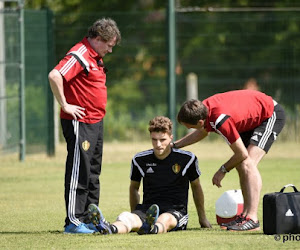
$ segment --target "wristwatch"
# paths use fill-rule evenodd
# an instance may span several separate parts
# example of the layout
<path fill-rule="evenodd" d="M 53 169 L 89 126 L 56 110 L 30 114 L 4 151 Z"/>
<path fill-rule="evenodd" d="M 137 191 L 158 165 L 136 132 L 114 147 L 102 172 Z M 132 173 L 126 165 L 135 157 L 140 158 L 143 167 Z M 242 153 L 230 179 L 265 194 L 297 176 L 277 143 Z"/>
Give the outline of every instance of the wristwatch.
<path fill-rule="evenodd" d="M 224 165 L 223 164 L 220 168 L 221 172 L 226 174 L 226 173 L 230 172 L 229 171 L 228 172 Z"/>

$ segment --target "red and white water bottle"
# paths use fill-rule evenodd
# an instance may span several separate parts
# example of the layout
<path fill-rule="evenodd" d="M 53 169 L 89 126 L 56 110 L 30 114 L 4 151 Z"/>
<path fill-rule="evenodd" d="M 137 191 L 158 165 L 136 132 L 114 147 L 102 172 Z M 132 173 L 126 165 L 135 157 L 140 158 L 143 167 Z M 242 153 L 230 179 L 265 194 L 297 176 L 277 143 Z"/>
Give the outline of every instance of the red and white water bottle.
<path fill-rule="evenodd" d="M 244 202 L 241 190 L 240 189 L 238 190 L 229 190 L 223 193 L 220 197 L 216 202 L 215 204 L 216 212 L 216 216 L 217 222 L 220 226 L 221 223 L 227 223 L 233 220 L 240 214 L 243 212 Z"/>

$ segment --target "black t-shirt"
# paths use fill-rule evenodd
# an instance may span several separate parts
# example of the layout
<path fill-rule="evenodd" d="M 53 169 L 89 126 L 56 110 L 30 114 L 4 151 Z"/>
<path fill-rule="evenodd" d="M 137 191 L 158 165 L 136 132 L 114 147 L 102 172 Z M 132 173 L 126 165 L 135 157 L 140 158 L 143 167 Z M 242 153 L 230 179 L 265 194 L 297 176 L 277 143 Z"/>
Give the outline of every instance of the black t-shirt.
<path fill-rule="evenodd" d="M 154 154 L 153 149 L 141 152 L 135 155 L 132 160 L 130 179 L 139 182 L 143 179 L 143 204 L 156 204 L 161 207 L 166 207 L 183 206 L 187 209 L 188 198 L 189 182 L 194 180 L 199 177 L 201 173 L 198 167 L 198 161 L 196 156 L 190 152 L 177 149 L 172 149 L 171 153 L 166 158 L 162 160 L 157 159 Z"/>

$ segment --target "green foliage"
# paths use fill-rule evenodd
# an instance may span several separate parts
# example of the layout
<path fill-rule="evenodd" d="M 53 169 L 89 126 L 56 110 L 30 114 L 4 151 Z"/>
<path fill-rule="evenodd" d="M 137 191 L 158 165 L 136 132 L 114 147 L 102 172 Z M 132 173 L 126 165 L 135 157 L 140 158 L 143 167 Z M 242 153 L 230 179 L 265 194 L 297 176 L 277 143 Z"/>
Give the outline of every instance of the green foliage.
<path fill-rule="evenodd" d="M 293 124 L 297 116 L 296 106 L 300 99 L 299 95 L 300 91 L 298 82 L 299 74 L 300 43 L 299 30 L 299 12 L 261 11 L 256 12 L 232 11 L 224 12 L 194 12 L 176 13 L 176 30 L 177 62 L 176 95 L 178 108 L 186 98 L 185 93 L 186 84 L 185 79 L 188 73 L 193 72 L 198 75 L 199 83 L 199 99 L 203 99 L 216 93 L 242 88 L 245 81 L 251 77 L 256 78 L 260 86 L 261 90 L 271 95 L 288 109 L 288 120 L 295 135 L 297 130 Z M 104 1 L 89 1 L 88 5 L 84 0 L 49 1 L 36 0 L 26 2 L 26 8 L 37 8 L 48 7 L 55 12 L 56 62 L 62 58 L 71 46 L 84 37 L 89 26 L 97 19 L 104 16 L 112 17 L 117 22 L 122 34 L 122 44 L 114 49 L 113 53 L 105 57 L 104 61 L 109 70 L 107 77 L 108 95 L 108 103 L 106 123 L 107 138 L 112 139 L 126 139 L 143 136 L 145 124 L 154 116 L 162 114 L 167 115 L 167 100 L 168 92 L 166 67 L 167 63 L 166 36 L 167 32 L 166 19 L 166 1 L 125 1 L 120 0 Z M 176 2 L 177 8 L 193 6 L 206 7 L 289 7 L 300 5 L 295 1 L 264 1 L 234 0 L 212 1 L 181 0 Z M 177 135 L 183 135 L 186 131 L 178 125 Z"/>
<path fill-rule="evenodd" d="M 137 0 L 129 0 L 125 1 L 121 0 L 99 1 L 95 1 L 77 0 L 63 0 L 65 1 L 57 0 L 31 0 L 29 1 L 25 1 L 25 6 L 28 8 L 40 9 L 41 8 L 50 8 L 55 11 L 72 12 L 80 13 L 84 12 L 103 11 L 103 10 L 108 11 L 128 11 L 145 10 L 149 10 L 158 9 L 164 7 L 165 5 L 164 1 L 146 0 L 148 1 L 141 0 L 135 1 Z"/>
<path fill-rule="evenodd" d="M 167 4 L 167 1 L 148 0 L 147 1 L 143 0 L 129 0 L 125 1 L 121 0 L 99 1 L 89 1 L 88 3 L 84 0 L 63 0 L 65 1 L 57 0 L 25 0 L 25 6 L 28 8 L 38 9 L 45 8 L 50 8 L 56 11 L 60 11 L 69 12 L 73 11 L 80 12 L 91 12 L 96 10 L 101 11 L 101 10 L 112 11 L 127 11 L 150 10 L 155 10 L 165 8 Z M 282 1 L 270 0 L 257 1 L 245 0 L 201 0 L 203 1 L 195 0 L 174 0 L 178 8 L 181 7 L 294 7 L 299 6 L 299 2 L 296 0 L 286 0 Z"/>
<path fill-rule="evenodd" d="M 11 82 L 7 82 L 6 87 L 6 93 L 7 99 L 3 100 L 3 104 L 5 100 L 6 108 L 6 136 L 5 134 L 6 143 L 5 147 L 8 149 L 13 149 L 18 145 L 19 141 L 19 122 L 18 122 L 20 114 L 19 110 L 19 84 L 15 82 L 15 83 Z"/>
<path fill-rule="evenodd" d="M 137 82 L 132 79 L 124 79 L 119 81 L 119 82 L 108 88 L 109 103 L 112 103 L 116 105 L 110 105 L 110 111 L 116 113 L 121 113 L 130 111 L 134 112 L 135 109 L 141 105 L 142 105 L 143 101 L 143 97 L 142 92 L 139 88 L 139 86 Z"/>
<path fill-rule="evenodd" d="M 47 113 L 44 111 L 47 110 L 46 104 L 47 104 L 44 100 L 44 88 L 42 85 L 38 86 L 28 85 L 25 90 L 26 110 L 25 114 L 26 124 L 26 139 L 30 142 L 27 147 L 29 148 L 34 145 L 38 145 L 41 151 L 41 146 L 46 144 L 48 136 L 46 132 L 47 130 Z M 19 90 L 19 83 L 12 83 L 8 82 L 6 85 L 6 96 L 8 97 L 6 103 L 6 111 L 7 115 L 6 117 L 7 127 L 6 140 L 7 138 L 6 145 L 8 148 L 12 147 L 16 147 L 19 143 L 19 134 L 20 136 L 19 128 L 20 124 L 19 119 L 20 115 Z"/>
<path fill-rule="evenodd" d="M 177 80 L 177 111 L 185 98 L 185 77 L 189 72 L 194 72 L 198 75 L 199 83 L 199 99 L 203 99 L 213 94 L 243 87 L 243 83 L 250 77 L 254 77 L 258 80 L 261 90 L 271 95 L 290 110 L 290 121 L 295 118 L 295 99 L 299 99 L 299 85 L 297 81 L 298 69 L 296 60 L 300 50 L 299 43 L 293 42 L 300 39 L 298 33 L 299 25 L 297 13 L 251 12 L 229 12 L 179 13 L 177 13 L 177 52 L 178 64 L 182 72 L 178 71 Z M 125 15 L 116 12 L 108 14 L 118 22 L 123 38 L 122 45 L 114 49 L 114 53 L 104 58 L 105 63 L 109 69 L 107 81 L 109 100 L 108 111 L 109 139 L 115 134 L 117 139 L 133 137 L 128 131 L 134 128 L 138 117 L 144 124 L 149 118 L 143 119 L 144 109 L 150 105 L 161 105 L 166 110 L 168 90 L 166 80 L 166 67 L 165 28 L 164 24 L 165 18 L 164 12 L 137 12 L 126 14 L 126 23 L 124 19 Z M 80 18 L 74 24 L 80 31 L 66 28 L 67 15 L 56 14 L 58 24 L 58 37 L 64 36 L 66 31 L 76 34 L 76 40 L 81 39 L 86 27 L 83 23 L 87 23 L 97 18 L 100 13 L 82 13 Z M 59 38 L 57 46 L 62 58 L 69 45 Z M 183 135 L 185 130 L 178 125 L 178 135 Z M 99 15 L 105 16 L 107 12 L 103 12 Z"/>
<path fill-rule="evenodd" d="M 131 113 L 130 110 L 125 110 L 126 106 L 122 107 L 118 111 L 118 105 L 112 105 L 114 101 L 108 101 L 107 109 L 107 113 L 104 119 L 104 129 L 105 139 L 109 141 L 113 140 L 128 141 L 133 141 L 144 140 L 148 138 L 148 124 L 150 120 L 154 117 L 158 115 L 166 115 L 166 109 L 165 105 L 148 105 L 144 108 L 144 112 L 134 115 L 130 115 L 135 113 L 134 110 Z M 134 103 L 132 108 L 135 108 Z"/>
<path fill-rule="evenodd" d="M 26 88 L 26 111 L 25 115 L 27 128 L 26 129 L 26 136 L 30 143 L 28 144 L 32 145 L 36 144 L 40 145 L 45 145 L 48 137 L 47 130 L 47 113 L 45 112 L 47 109 L 47 102 L 44 101 L 45 97 L 46 96 L 44 92 L 46 87 L 42 85 L 37 86 L 28 84 Z"/>

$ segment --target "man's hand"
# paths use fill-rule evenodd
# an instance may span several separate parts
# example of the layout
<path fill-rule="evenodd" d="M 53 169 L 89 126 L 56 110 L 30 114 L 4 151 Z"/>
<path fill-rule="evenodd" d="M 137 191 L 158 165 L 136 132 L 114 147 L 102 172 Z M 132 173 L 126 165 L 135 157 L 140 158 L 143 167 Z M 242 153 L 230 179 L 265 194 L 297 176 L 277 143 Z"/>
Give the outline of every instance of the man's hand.
<path fill-rule="evenodd" d="M 66 100 L 66 98 L 64 94 L 63 82 L 63 78 L 59 71 L 55 69 L 53 69 L 49 74 L 48 76 L 50 84 L 51 89 L 56 99 L 64 112 L 70 115 L 75 119 L 73 120 L 81 119 L 86 115 L 84 112 L 85 108 L 76 105 L 68 104 Z"/>
<path fill-rule="evenodd" d="M 212 227 L 209 221 L 205 218 L 200 220 L 199 221 L 200 226 L 201 224 L 201 228 L 212 228 Z"/>
<path fill-rule="evenodd" d="M 225 177 L 225 173 L 224 173 L 220 170 L 218 170 L 213 177 L 212 180 L 213 185 L 215 185 L 220 188 L 221 186 L 222 188 L 221 183 L 222 179 Z"/>
<path fill-rule="evenodd" d="M 78 118 L 82 119 L 86 114 L 84 112 L 85 108 L 79 106 L 68 104 L 67 104 L 63 107 L 62 108 L 65 113 L 71 114 L 70 115 L 75 119 L 73 120 L 77 120 L 77 118 Z"/>

